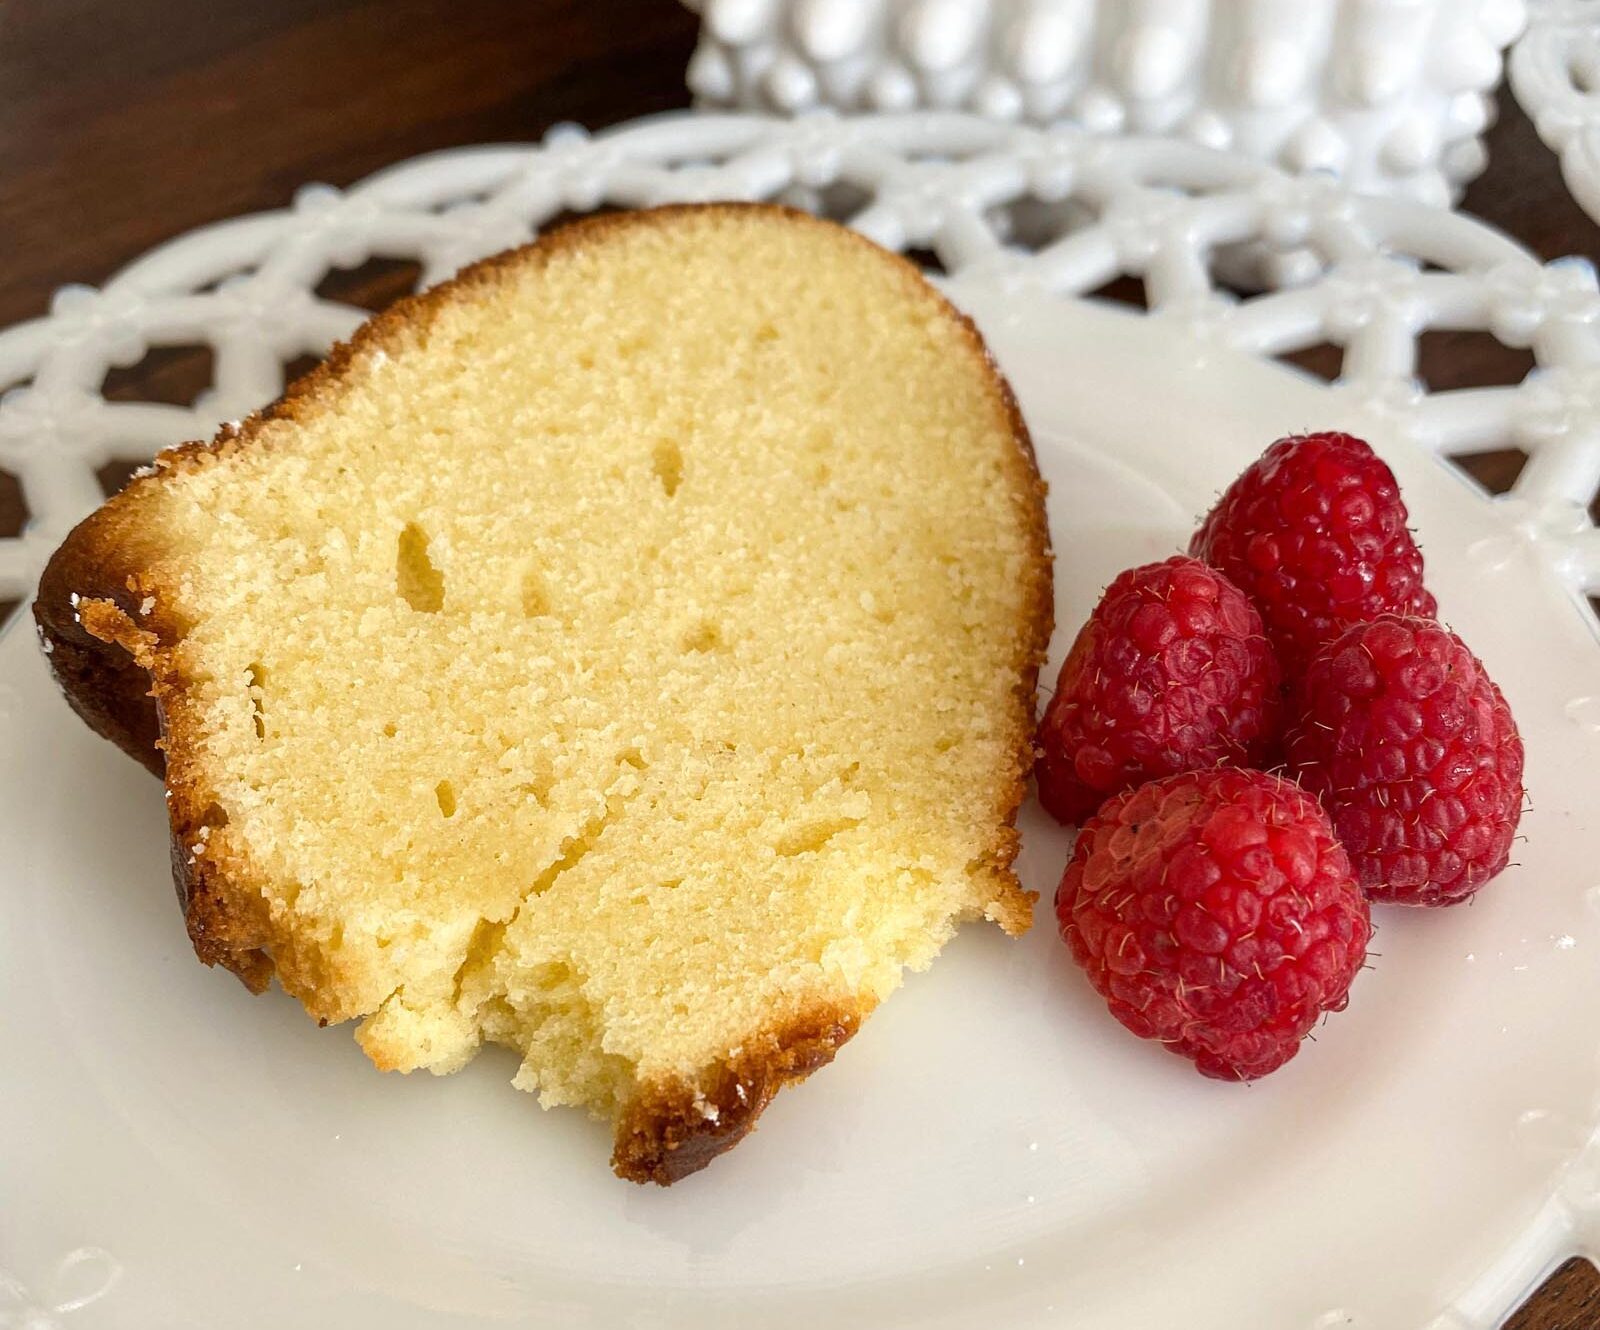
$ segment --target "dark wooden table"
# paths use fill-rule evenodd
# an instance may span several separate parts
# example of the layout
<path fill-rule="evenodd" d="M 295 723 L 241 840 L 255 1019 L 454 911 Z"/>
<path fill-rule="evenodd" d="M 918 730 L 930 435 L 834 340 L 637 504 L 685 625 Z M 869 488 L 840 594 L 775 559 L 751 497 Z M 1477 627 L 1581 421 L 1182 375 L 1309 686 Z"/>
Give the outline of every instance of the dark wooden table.
<path fill-rule="evenodd" d="M 534 139 L 559 120 L 597 126 L 686 104 L 682 73 L 693 44 L 694 19 L 673 0 L 77 0 L 0 1 L 0 326 L 43 314 L 53 289 L 71 281 L 97 283 L 158 242 L 202 223 L 286 204 L 296 186 L 312 180 L 346 184 L 401 158 L 444 146 Z M 1563 189 L 1556 166 L 1524 116 L 1509 104 L 1490 137 L 1491 167 L 1469 191 L 1463 207 L 1508 231 L 1543 256 L 1600 255 L 1600 235 Z M 1435 335 L 1424 344 L 1421 373 L 1435 387 L 1517 380 L 1529 362 L 1481 335 Z M 1600 1275 L 1576 1260 L 1560 1270 L 1509 1324 L 1515 1330 L 1593 1330 L 1600 1325 Z M 207 367 L 195 357 L 154 355 L 109 387 L 119 393 L 187 403 L 204 383 Z M 375 266 L 343 278 L 343 293 L 375 307 L 404 287 L 411 274 Z M 1497 492 L 1511 483 L 1523 459 L 1509 449 L 1473 463 L 1478 478 Z M 14 480 L 0 471 L 0 534 L 14 534 L 26 515 Z M 1327 355 L 1309 354 L 1306 367 L 1329 371 Z M 122 473 L 113 467 L 103 479 L 115 488 Z"/>

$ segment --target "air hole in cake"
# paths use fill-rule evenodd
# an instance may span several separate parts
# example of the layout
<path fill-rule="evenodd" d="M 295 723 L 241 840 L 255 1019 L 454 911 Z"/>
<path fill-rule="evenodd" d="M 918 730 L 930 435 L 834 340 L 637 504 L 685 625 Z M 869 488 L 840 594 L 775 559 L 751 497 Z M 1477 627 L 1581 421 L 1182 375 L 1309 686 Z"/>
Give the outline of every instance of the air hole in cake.
<path fill-rule="evenodd" d="M 452 783 L 448 780 L 442 780 L 435 786 L 435 796 L 441 813 L 446 819 L 454 817 L 457 807 L 457 802 L 455 793 Z"/>
<path fill-rule="evenodd" d="M 392 738 L 396 736 L 397 732 L 397 727 L 396 723 L 391 721 L 386 723 L 382 728 L 382 732 L 385 737 Z"/>
<path fill-rule="evenodd" d="M 398 540 L 396 576 L 398 594 L 416 611 L 435 613 L 442 609 L 444 600 L 444 578 L 429 558 L 429 537 L 416 523 L 408 523 L 401 532 Z"/>
<path fill-rule="evenodd" d="M 620 796 L 613 796 L 603 811 L 588 821 L 578 833 L 563 842 L 560 857 L 545 870 L 529 889 L 529 896 L 538 896 L 550 889 L 561 875 L 575 867 L 594 847 L 608 824 L 621 809 L 623 801 Z"/>
<path fill-rule="evenodd" d="M 829 819 L 822 819 L 803 824 L 787 832 L 778 839 L 774 847 L 775 853 L 781 857 L 794 857 L 802 854 L 820 851 L 834 837 L 858 825 L 862 819 L 838 817 Z"/>
<path fill-rule="evenodd" d="M 520 580 L 520 601 L 523 614 L 529 618 L 547 616 L 552 612 L 544 579 L 537 567 L 530 565 L 525 567 Z"/>
<path fill-rule="evenodd" d="M 878 622 L 884 624 L 889 624 L 894 621 L 895 613 L 892 607 L 882 603 L 869 591 L 862 593 L 860 600 L 861 607 Z"/>
<path fill-rule="evenodd" d="M 469 966 L 484 964 L 490 959 L 504 932 L 504 922 L 482 917 L 475 924 L 466 951 L 466 959 L 457 974 L 456 999 L 460 997 L 461 980 Z"/>
<path fill-rule="evenodd" d="M 660 482 L 666 495 L 670 498 L 675 495 L 682 481 L 683 467 L 683 459 L 680 447 L 674 441 L 664 440 L 655 445 L 652 461 L 653 471 Z"/>
<path fill-rule="evenodd" d="M 709 621 L 703 621 L 684 637 L 683 650 L 689 653 L 708 653 L 721 650 L 725 644 L 720 628 L 716 624 Z"/>
<path fill-rule="evenodd" d="M 541 754 L 537 754 L 532 757 L 523 759 L 526 769 L 521 773 L 523 778 L 517 787 L 520 792 L 529 796 L 542 806 L 546 803 L 555 784 L 555 779 L 549 760 Z"/>
<path fill-rule="evenodd" d="M 229 819 L 225 810 L 217 803 L 211 802 L 204 809 L 200 818 L 200 825 L 209 828 L 219 828 L 228 825 Z"/>
<path fill-rule="evenodd" d="M 267 671 L 261 663 L 255 662 L 248 666 L 246 672 L 247 691 L 249 695 L 253 726 L 257 738 L 263 740 L 266 736 L 266 728 L 264 716 L 264 700 Z"/>

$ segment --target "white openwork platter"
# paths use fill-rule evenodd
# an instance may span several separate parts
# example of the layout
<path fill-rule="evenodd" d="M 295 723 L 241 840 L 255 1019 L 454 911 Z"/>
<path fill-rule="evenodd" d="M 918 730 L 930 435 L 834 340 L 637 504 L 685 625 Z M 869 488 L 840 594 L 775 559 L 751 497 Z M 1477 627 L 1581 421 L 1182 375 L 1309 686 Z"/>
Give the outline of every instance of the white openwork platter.
<path fill-rule="evenodd" d="M 1513 48 L 1509 69 L 1510 81 L 1518 102 L 1532 119 L 1541 137 L 1560 157 L 1564 177 L 1571 192 L 1590 216 L 1600 223 L 1600 0 L 1533 0 L 1527 31 Z"/>
<path fill-rule="evenodd" d="M 1600 1251 L 1600 868 L 1596 861 L 1600 640 L 1586 597 L 1600 590 L 1600 540 L 1588 513 L 1600 476 L 1600 294 L 1586 264 L 1541 266 L 1509 240 L 1466 218 L 1343 192 L 1171 140 L 1112 142 L 933 114 L 880 120 L 668 117 L 600 137 L 454 152 L 399 166 L 344 193 L 311 188 L 288 210 L 211 227 L 151 253 L 100 290 L 64 291 L 49 318 L 0 334 L 0 383 L 20 383 L 0 406 L 0 468 L 20 476 L 33 524 L 0 547 L 0 596 L 27 595 L 50 548 L 99 498 L 95 468 L 213 430 L 280 391 L 280 365 L 350 332 L 360 314 L 312 294 L 326 272 L 378 255 L 418 259 L 431 281 L 570 212 L 689 199 L 774 198 L 835 211 L 887 246 L 934 252 L 1011 377 L 1036 438 L 1059 558 L 1054 666 L 1100 588 L 1120 567 L 1176 549 L 1217 489 L 1278 433 L 1341 427 L 1369 436 L 1404 483 L 1443 612 L 1483 656 L 1513 702 L 1528 744 L 1532 808 L 1516 866 L 1469 907 L 1428 914 L 1381 909 L 1374 967 L 1301 1058 L 1255 1087 L 1219 1086 L 1115 1027 L 1056 941 L 1047 903 L 1022 943 L 974 927 L 881 1011 L 831 1068 L 780 1098 L 750 1142 L 671 1191 L 637 1190 L 608 1175 L 606 1133 L 572 1113 L 541 1114 L 491 1055 L 452 1079 L 380 1077 L 341 1031 L 319 1031 L 281 994 L 258 999 L 192 961 L 170 894 L 160 788 L 67 713 L 27 630 L 0 640 L 0 1327 L 139 1330 L 296 1325 L 742 1330 L 752 1327 L 1248 1327 L 1476 1330 L 1492 1326 L 1566 1255 Z M 1539 368 L 1524 384 L 1430 394 L 1413 376 L 1419 335 L 1471 328 L 1532 351 Z M 215 350 L 215 387 L 191 408 L 103 400 L 104 375 L 155 346 L 202 342 Z M 1511 495 L 1491 502 L 1445 459 L 1510 446 L 1530 455 Z M 1021 872 L 1049 901 L 1068 839 L 1027 808 Z M 1269 361 L 1324 340 L 1345 347 L 1343 381 L 1328 386 Z M 1122 273 L 1144 277 L 1148 316 L 1078 298 Z M 1216 271 L 1297 273 L 1300 285 L 1244 298 L 1221 291 Z"/>

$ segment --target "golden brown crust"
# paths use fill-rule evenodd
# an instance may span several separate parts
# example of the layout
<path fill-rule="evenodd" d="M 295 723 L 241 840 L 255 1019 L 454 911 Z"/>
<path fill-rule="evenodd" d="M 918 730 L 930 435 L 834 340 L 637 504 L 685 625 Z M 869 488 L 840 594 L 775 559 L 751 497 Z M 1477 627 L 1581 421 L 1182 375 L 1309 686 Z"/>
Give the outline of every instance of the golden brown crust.
<path fill-rule="evenodd" d="M 155 474 L 137 479 L 71 533 L 46 568 L 34 612 L 58 681 L 74 709 L 90 726 L 168 780 L 174 876 L 196 954 L 208 965 L 222 964 L 259 993 L 274 975 L 323 1023 L 362 1014 L 330 1008 L 315 958 L 301 956 L 291 933 L 273 920 L 245 865 L 206 842 L 221 817 L 213 795 L 189 759 L 193 723 L 175 653 L 184 631 L 148 574 L 139 517 L 165 476 L 213 464 L 237 449 L 260 443 L 264 427 L 275 420 L 298 420 L 333 404 L 340 381 L 358 356 L 390 347 L 462 292 L 619 228 L 646 225 L 665 214 L 766 209 L 815 225 L 829 225 L 801 212 L 761 204 L 684 205 L 583 219 L 541 237 L 534 245 L 484 259 L 441 285 L 398 302 L 371 320 L 267 408 L 237 426 L 226 426 L 211 443 L 189 442 L 160 455 Z M 815 1011 L 764 1037 L 703 1075 L 700 1086 L 665 1084 L 640 1093 L 618 1117 L 614 1168 L 623 1177 L 667 1183 L 695 1171 L 743 1137 L 778 1089 L 826 1063 L 857 1028 L 865 1011 Z M 1043 483 L 1017 402 L 971 321 L 945 303 L 975 354 L 988 366 L 1017 447 L 1008 464 L 1019 513 L 1032 546 L 1026 612 L 1016 641 L 1015 760 L 997 798 L 997 833 L 972 866 L 990 880 L 992 895 L 984 912 L 1009 933 L 1021 934 L 1031 923 L 1032 901 L 1011 871 L 1019 840 L 1014 825 L 1032 763 L 1035 685 L 1050 635 L 1053 603 Z M 909 280 L 924 281 L 914 265 L 897 257 Z"/>
<path fill-rule="evenodd" d="M 645 1089 L 623 1108 L 617 1122 L 612 1165 L 618 1176 L 635 1182 L 668 1185 L 698 1171 L 749 1134 L 761 1113 L 778 1091 L 830 1062 L 839 1048 L 858 1031 L 863 1014 L 840 1007 L 815 1009 L 744 1045 L 738 1054 L 714 1065 L 694 1086 L 678 1083 Z"/>
<path fill-rule="evenodd" d="M 79 621 L 75 598 L 81 592 L 112 601 L 129 613 L 137 609 L 126 586 L 127 570 L 118 568 L 120 549 L 107 535 L 107 505 L 82 523 L 56 552 L 43 573 L 33 612 L 55 676 L 71 707 L 94 731 L 106 737 L 159 776 L 164 766 L 158 745 L 159 725 L 148 673 L 123 647 L 91 634 Z"/>
<path fill-rule="evenodd" d="M 254 993 L 265 990 L 273 974 L 273 963 L 264 949 L 273 941 L 262 896 L 236 891 L 223 864 L 211 852 L 210 835 L 226 821 L 216 803 L 198 796 L 180 758 L 167 767 L 171 832 L 170 853 L 174 880 L 195 954 L 206 964 L 229 967 Z M 124 651 L 142 674 L 157 717 L 158 743 L 166 749 L 171 708 L 183 709 L 185 681 L 173 674 L 158 632 L 141 626 L 121 604 L 112 600 L 80 597 L 74 609 L 74 623 L 96 640 Z M 129 596 L 145 605 L 135 578 Z"/>

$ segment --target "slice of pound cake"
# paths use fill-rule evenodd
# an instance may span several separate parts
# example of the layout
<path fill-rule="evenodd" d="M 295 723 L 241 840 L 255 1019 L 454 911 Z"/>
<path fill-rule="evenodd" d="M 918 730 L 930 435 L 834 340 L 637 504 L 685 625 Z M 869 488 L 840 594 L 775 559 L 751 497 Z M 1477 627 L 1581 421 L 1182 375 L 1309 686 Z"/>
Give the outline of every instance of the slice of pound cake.
<path fill-rule="evenodd" d="M 381 1069 L 454 1071 L 490 1040 L 523 1056 L 516 1085 L 613 1121 L 619 1175 L 670 1183 L 738 1141 L 779 1087 L 825 1064 L 908 969 L 926 967 L 960 920 L 983 916 L 1020 934 L 1031 910 L 1010 868 L 1031 750 L 1035 675 L 1050 631 L 1050 567 L 1041 485 L 1017 407 L 975 331 L 909 264 L 835 225 L 773 207 L 714 205 L 598 217 L 486 262 L 374 319 L 278 403 L 209 443 L 176 448 L 73 532 L 46 570 L 35 612 L 66 696 L 87 722 L 167 778 L 177 882 L 196 953 L 262 990 L 274 976 L 322 1024 L 358 1019 L 357 1040 Z"/>

